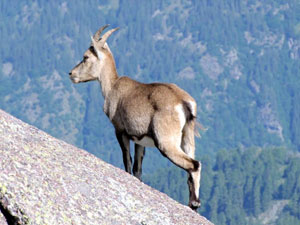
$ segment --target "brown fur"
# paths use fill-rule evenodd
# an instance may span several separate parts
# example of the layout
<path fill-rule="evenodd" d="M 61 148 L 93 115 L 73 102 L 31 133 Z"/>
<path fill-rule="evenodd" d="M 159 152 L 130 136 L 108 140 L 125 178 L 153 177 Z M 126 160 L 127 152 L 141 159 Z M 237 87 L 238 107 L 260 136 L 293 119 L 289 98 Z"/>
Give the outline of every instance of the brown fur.
<path fill-rule="evenodd" d="M 199 195 L 201 164 L 194 159 L 195 151 L 194 133 L 196 120 L 196 102 L 189 94 L 174 84 L 164 83 L 156 83 L 146 84 L 135 81 L 128 77 L 120 77 L 118 76 L 113 56 L 105 40 L 117 29 L 110 30 L 106 33 L 98 40 L 102 31 L 106 26 L 98 30 L 92 39 L 91 47 L 85 52 L 83 61 L 73 68 L 70 74 L 71 80 L 75 83 L 97 80 L 100 82 L 102 93 L 104 97 L 104 111 L 111 121 L 115 128 L 116 135 L 123 153 L 124 168 L 127 172 L 131 173 L 132 161 L 130 154 L 129 141 L 132 140 L 136 142 L 135 149 L 136 154 L 133 169 L 134 175 L 140 179 L 145 146 L 152 143 L 158 148 L 163 155 L 169 159 L 176 165 L 187 171 L 189 175 L 188 183 L 190 192 L 190 197 L 189 206 L 193 209 L 197 209 L 200 205 Z"/>

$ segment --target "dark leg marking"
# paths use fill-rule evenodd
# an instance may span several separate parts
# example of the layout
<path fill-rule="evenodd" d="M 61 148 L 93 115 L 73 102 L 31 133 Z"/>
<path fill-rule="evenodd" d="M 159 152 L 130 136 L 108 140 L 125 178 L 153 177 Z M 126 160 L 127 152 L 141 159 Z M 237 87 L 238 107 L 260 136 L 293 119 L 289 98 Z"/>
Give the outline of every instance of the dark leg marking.
<path fill-rule="evenodd" d="M 116 136 L 122 151 L 123 155 L 123 161 L 125 169 L 125 171 L 131 174 L 132 160 L 130 153 L 130 145 L 129 138 L 124 134 L 120 133 L 116 133 Z"/>
<path fill-rule="evenodd" d="M 134 159 L 133 172 L 134 176 L 141 180 L 142 170 L 142 164 L 143 158 L 145 154 L 145 147 L 138 144 L 135 144 L 135 152 Z"/>

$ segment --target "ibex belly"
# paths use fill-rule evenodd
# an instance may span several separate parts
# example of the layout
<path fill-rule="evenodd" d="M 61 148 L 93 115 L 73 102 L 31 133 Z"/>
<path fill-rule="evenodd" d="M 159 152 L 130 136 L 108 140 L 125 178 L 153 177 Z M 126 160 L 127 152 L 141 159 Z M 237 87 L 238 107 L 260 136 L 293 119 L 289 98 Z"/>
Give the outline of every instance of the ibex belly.
<path fill-rule="evenodd" d="M 136 143 L 145 147 L 155 147 L 155 146 L 154 142 L 152 138 L 148 136 L 145 136 L 139 140 L 138 138 L 134 137 L 132 137 L 133 141 Z"/>

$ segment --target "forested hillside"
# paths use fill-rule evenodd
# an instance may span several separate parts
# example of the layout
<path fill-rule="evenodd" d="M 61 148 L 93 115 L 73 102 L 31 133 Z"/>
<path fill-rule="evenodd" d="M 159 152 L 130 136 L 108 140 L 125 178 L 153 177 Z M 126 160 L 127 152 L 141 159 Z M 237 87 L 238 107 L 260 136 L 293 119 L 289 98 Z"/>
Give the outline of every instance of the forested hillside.
<path fill-rule="evenodd" d="M 197 158 L 202 160 L 208 166 L 203 168 L 203 180 L 201 189 L 203 201 L 202 213 L 221 224 L 233 224 L 233 215 L 227 211 L 228 205 L 218 206 L 211 201 L 220 201 L 228 204 L 214 190 L 225 195 L 221 188 L 223 180 L 236 171 L 243 170 L 237 166 L 236 170 L 224 172 L 220 166 L 222 154 L 235 163 L 234 153 L 241 157 L 255 148 L 266 150 L 275 146 L 289 149 L 288 157 L 290 161 L 299 160 L 296 156 L 300 149 L 300 2 L 296 0 L 254 0 L 212 1 L 208 0 L 128 1 L 123 0 L 101 1 L 25 0 L 0 1 L 0 99 L 0 108 L 23 120 L 40 128 L 55 136 L 86 150 L 117 166 L 122 167 L 121 152 L 114 136 L 114 130 L 102 110 L 103 100 L 98 82 L 76 85 L 70 82 L 68 72 L 79 61 L 90 42 L 90 36 L 101 26 L 107 24 L 121 28 L 109 38 L 108 43 L 115 57 L 119 75 L 126 75 L 143 82 L 173 82 L 189 92 L 198 102 L 198 120 L 207 129 L 197 141 Z M 159 189 L 179 175 L 173 171 L 174 167 L 154 149 L 149 149 L 146 154 L 144 172 L 148 183 Z M 299 195 L 299 189 L 291 189 L 289 195 L 281 195 L 277 188 L 272 195 L 272 201 L 250 209 L 251 202 L 241 200 L 253 196 L 246 191 L 237 194 L 241 197 L 234 200 L 230 192 L 235 190 L 227 186 L 230 200 L 243 202 L 242 213 L 238 214 L 238 218 L 254 218 L 266 211 L 273 201 L 288 201 L 283 211 L 291 209 L 288 213 L 280 215 L 291 215 L 299 220 L 299 214 L 290 212 L 298 209 L 292 202 L 297 203 L 292 194 Z M 281 176 L 276 187 L 280 188 L 281 182 L 291 179 L 296 182 L 296 171 L 292 169 Z M 262 175 L 258 169 L 249 175 L 259 184 L 261 193 L 264 189 Z M 183 192 L 177 193 L 175 189 L 165 191 L 175 198 L 184 201 Z M 284 170 L 288 163 L 278 156 Z M 235 153 L 229 150 L 237 148 L 247 153 Z M 239 185 L 252 190 L 244 181 Z M 270 166 L 265 161 L 261 161 L 264 168 Z M 278 217 L 277 222 L 286 217 Z M 186 189 L 186 180 L 182 184 Z M 180 183 L 176 182 L 171 188 Z"/>
<path fill-rule="evenodd" d="M 205 156 L 202 161 L 203 165 L 200 196 L 202 201 L 202 206 L 199 214 L 204 215 L 216 224 L 244 225 L 274 224 L 281 225 L 290 224 L 300 224 L 300 154 L 294 155 L 284 148 L 252 148 L 245 150 L 237 149 L 230 151 L 219 151 L 215 162 Z M 188 190 L 185 183 L 186 179 L 186 174 L 178 168 L 171 168 L 169 169 L 162 169 L 153 174 L 146 176 L 146 183 L 159 189 L 185 205 L 188 201 Z M 161 178 L 166 177 L 167 182 Z"/>

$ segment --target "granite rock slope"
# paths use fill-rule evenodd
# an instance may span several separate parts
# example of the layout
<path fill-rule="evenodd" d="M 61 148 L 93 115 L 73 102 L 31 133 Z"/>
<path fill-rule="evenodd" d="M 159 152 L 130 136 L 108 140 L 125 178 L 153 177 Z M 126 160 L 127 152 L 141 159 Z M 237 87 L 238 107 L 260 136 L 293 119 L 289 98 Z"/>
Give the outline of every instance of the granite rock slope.
<path fill-rule="evenodd" d="M 0 110 L 0 224 L 47 224 L 51 225 L 60 224 L 130 224 L 139 225 L 162 224 L 166 225 L 171 224 L 213 224 L 205 218 L 173 200 L 166 195 L 144 184 L 134 177 L 121 170 L 106 163 L 85 151 L 77 148 L 53 137 L 42 131 L 19 120 Z"/>

